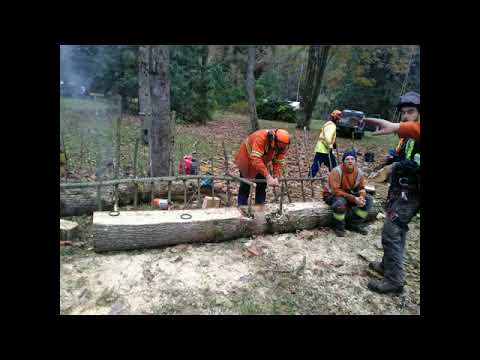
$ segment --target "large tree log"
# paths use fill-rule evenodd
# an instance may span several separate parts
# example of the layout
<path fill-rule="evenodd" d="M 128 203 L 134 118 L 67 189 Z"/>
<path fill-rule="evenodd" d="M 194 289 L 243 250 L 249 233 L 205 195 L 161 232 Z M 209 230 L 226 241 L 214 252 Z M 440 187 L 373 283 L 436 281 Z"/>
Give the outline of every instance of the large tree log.
<path fill-rule="evenodd" d="M 60 217 L 91 215 L 94 211 L 98 211 L 97 192 L 96 188 L 82 188 L 78 189 L 60 189 Z M 119 206 L 133 205 L 135 187 L 130 184 L 119 184 Z M 113 190 L 113 186 L 101 187 L 102 210 L 109 210 L 113 209 L 114 199 Z M 174 201 L 183 201 L 184 197 L 184 186 L 183 181 L 172 181 L 171 198 Z M 147 184 L 139 183 L 138 199 L 138 203 L 143 203 L 150 202 L 151 196 L 151 185 Z M 163 198 L 168 198 L 168 182 L 154 183 L 154 197 Z M 187 196 L 189 199 L 193 194 L 197 193 L 197 180 L 186 180 Z M 201 189 L 201 195 L 207 195 L 211 194 L 211 190 Z M 221 188 L 216 186 L 214 191 L 217 196 L 223 192 Z M 222 200 L 226 202 L 223 196 Z"/>
<path fill-rule="evenodd" d="M 225 241 L 241 237 L 247 237 L 258 234 L 293 232 L 297 230 L 310 229 L 321 226 L 327 226 L 331 220 L 331 208 L 323 202 L 309 202 L 307 203 L 292 203 L 284 206 L 282 215 L 278 214 L 279 207 L 275 204 L 252 207 L 253 218 L 246 216 L 247 208 L 231 208 L 161 211 L 131 211 L 121 212 L 119 216 L 110 216 L 108 212 L 95 212 L 93 218 L 95 251 L 128 250 L 132 249 L 153 248 L 182 243 L 209 242 Z M 373 208 L 369 213 L 369 220 L 375 218 L 377 211 Z"/>

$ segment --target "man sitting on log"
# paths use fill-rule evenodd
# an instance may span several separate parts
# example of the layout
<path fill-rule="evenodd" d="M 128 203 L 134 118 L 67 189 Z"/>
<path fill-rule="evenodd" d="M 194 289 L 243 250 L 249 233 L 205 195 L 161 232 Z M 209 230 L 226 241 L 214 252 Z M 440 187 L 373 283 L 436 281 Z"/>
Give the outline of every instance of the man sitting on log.
<path fill-rule="evenodd" d="M 278 176 L 279 178 L 282 172 L 283 164 L 290 142 L 290 136 L 287 130 L 281 129 L 262 129 L 250 134 L 242 143 L 235 159 L 236 164 L 240 171 L 240 178 L 259 179 L 266 179 L 266 183 L 262 182 L 256 184 L 255 201 L 256 204 L 264 204 L 266 197 L 266 186 L 279 186 Z M 238 195 L 238 206 L 244 206 L 248 204 L 250 189 L 250 185 L 241 182 Z M 271 161 L 273 165 L 273 177 L 268 171 L 267 166 Z"/>
<path fill-rule="evenodd" d="M 355 151 L 351 150 L 344 153 L 342 160 L 342 164 L 336 167 L 330 172 L 328 185 L 323 194 L 325 202 L 333 208 L 333 227 L 337 236 L 341 237 L 345 237 L 345 227 L 349 230 L 357 232 L 363 235 L 367 234 L 364 224 L 373 200 L 370 195 L 367 195 L 365 188 L 365 177 L 363 173 L 356 164 L 357 156 Z"/>

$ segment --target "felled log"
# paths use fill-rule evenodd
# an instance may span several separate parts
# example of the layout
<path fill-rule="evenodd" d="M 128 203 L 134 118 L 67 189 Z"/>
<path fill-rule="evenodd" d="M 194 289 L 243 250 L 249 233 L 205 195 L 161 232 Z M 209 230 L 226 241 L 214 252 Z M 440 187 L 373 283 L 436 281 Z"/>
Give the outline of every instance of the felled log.
<path fill-rule="evenodd" d="M 82 188 L 78 189 L 60 189 L 60 217 L 91 215 L 94 211 L 98 211 L 97 191 L 96 188 Z M 119 194 L 119 206 L 133 205 L 135 188 L 133 184 L 118 184 Z M 109 186 L 100 188 L 101 199 L 102 203 L 102 210 L 113 210 L 114 198 L 113 186 Z M 150 202 L 151 196 L 151 184 L 138 183 L 138 203 Z M 184 188 L 183 181 L 172 181 L 171 198 L 174 201 L 183 201 L 184 197 Z M 168 198 L 168 182 L 154 183 L 154 197 L 163 198 Z M 188 198 L 197 192 L 197 182 L 194 180 L 187 180 L 186 183 Z M 201 195 L 211 194 L 211 190 L 201 189 Z M 222 192 L 221 188 L 216 187 L 214 191 L 218 194 Z"/>
<path fill-rule="evenodd" d="M 247 207 L 237 208 L 203 209 L 162 211 L 128 211 L 122 212 L 117 216 L 110 216 L 108 212 L 95 212 L 93 218 L 95 251 L 129 250 L 133 249 L 154 248 L 183 243 L 214 242 L 230 240 L 237 238 L 261 234 L 282 233 L 314 228 L 328 225 L 331 220 L 331 207 L 322 202 L 298 202 L 285 205 L 281 215 L 279 215 L 279 205 L 271 204 L 263 206 L 253 206 L 249 217 Z M 373 208 L 369 213 L 368 220 L 375 219 L 377 211 Z"/>

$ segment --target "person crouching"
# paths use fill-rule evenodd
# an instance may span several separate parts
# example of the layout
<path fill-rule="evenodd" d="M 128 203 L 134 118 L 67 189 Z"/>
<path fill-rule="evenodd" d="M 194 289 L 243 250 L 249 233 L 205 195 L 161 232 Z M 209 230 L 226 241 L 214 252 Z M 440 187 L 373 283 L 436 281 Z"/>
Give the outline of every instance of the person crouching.
<path fill-rule="evenodd" d="M 337 236 L 341 237 L 345 237 L 345 228 L 349 230 L 357 232 L 363 235 L 367 235 L 367 231 L 364 226 L 369 210 L 372 205 L 372 198 L 366 192 L 364 187 L 365 183 L 365 177 L 363 173 L 356 164 L 357 156 L 354 151 L 346 151 L 342 158 L 342 164 L 336 167 L 330 172 L 328 184 L 323 195 L 325 202 L 332 207 L 333 213 L 332 225 Z"/>

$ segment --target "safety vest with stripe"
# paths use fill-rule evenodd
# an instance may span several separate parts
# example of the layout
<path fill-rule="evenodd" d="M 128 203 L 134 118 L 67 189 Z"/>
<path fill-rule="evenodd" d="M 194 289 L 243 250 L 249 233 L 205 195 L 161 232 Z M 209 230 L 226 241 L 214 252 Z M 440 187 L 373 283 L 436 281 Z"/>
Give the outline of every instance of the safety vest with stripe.
<path fill-rule="evenodd" d="M 363 173 L 361 169 L 359 167 L 357 173 L 357 174 L 354 185 L 349 191 L 350 192 L 357 192 L 356 190 L 358 187 L 360 183 Z M 340 177 L 340 186 L 342 185 L 343 175 L 343 171 L 341 165 L 336 167 L 331 171 L 337 171 Z M 327 183 L 326 187 L 331 194 L 332 192 L 332 191 L 329 184 Z"/>
<path fill-rule="evenodd" d="M 415 161 L 419 167 L 420 165 L 420 144 L 413 139 L 412 138 L 408 138 L 403 143 L 400 149 L 399 153 L 400 159 L 411 160 Z"/>
<path fill-rule="evenodd" d="M 329 153 L 329 148 L 331 148 L 335 142 L 336 138 L 336 126 L 334 122 L 330 121 L 326 122 L 322 128 L 321 128 L 319 136 L 318 141 L 315 148 L 315 152 L 327 154 Z M 328 127 L 333 127 L 331 126 L 335 127 L 335 131 L 332 138 L 332 144 L 329 145 L 326 140 L 325 133 L 325 129 Z"/>
<path fill-rule="evenodd" d="M 267 155 L 267 154 L 270 150 L 270 141 L 267 140 L 265 143 L 264 152 L 263 154 L 257 151 L 252 149 L 251 145 L 249 143 L 249 138 L 248 138 L 244 140 L 244 143 L 246 147 L 247 154 L 250 156 L 255 156 L 261 158 L 262 158 Z M 274 152 L 272 160 L 272 163 L 282 163 L 286 160 L 284 159 L 277 159 L 276 156 L 277 155 L 281 153 Z M 266 134 L 270 130 L 265 130 Z"/>

